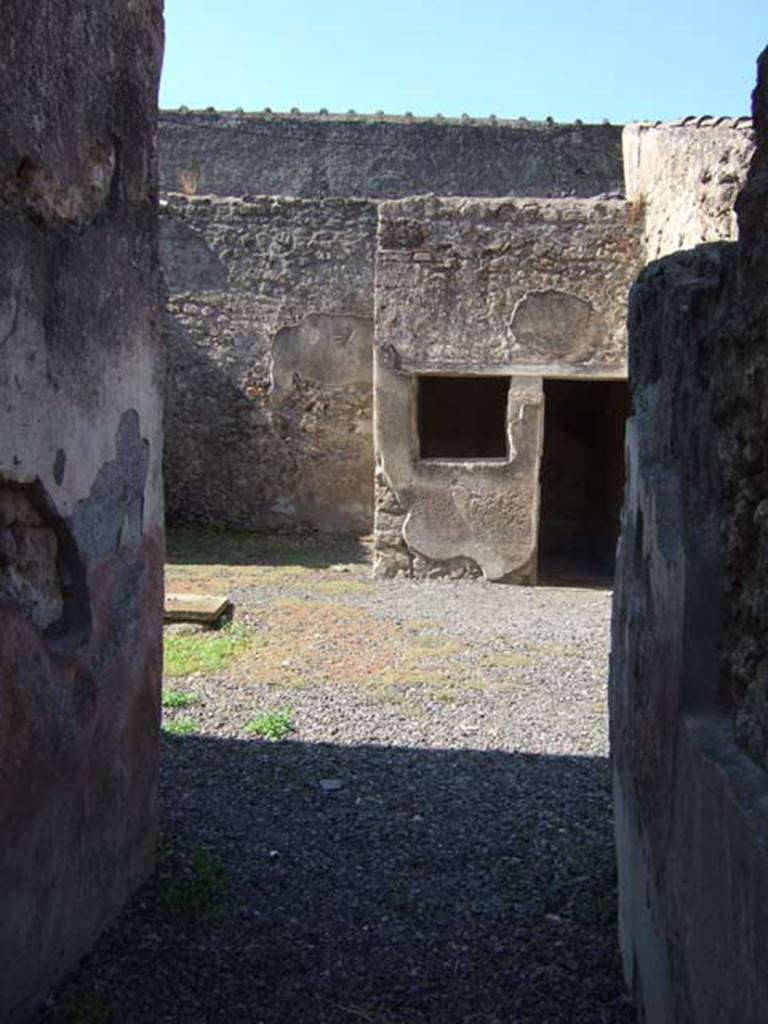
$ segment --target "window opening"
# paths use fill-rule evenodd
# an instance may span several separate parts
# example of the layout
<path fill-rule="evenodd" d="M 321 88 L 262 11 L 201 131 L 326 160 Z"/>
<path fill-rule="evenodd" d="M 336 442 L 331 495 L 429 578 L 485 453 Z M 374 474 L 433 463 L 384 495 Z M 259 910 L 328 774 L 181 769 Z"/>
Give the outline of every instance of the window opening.
<path fill-rule="evenodd" d="M 504 459 L 508 457 L 507 412 L 510 378 L 503 376 L 419 376 L 417 388 L 419 458 L 426 459 L 470 460 L 477 459 Z"/>

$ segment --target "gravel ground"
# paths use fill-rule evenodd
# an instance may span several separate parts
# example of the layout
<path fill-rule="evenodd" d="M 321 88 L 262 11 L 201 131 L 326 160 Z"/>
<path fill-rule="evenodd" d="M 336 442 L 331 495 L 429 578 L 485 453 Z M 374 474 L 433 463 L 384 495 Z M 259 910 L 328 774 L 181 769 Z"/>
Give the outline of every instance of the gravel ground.
<path fill-rule="evenodd" d="M 174 589 L 228 588 L 236 601 L 236 622 L 253 644 L 226 668 L 167 681 L 166 687 L 193 697 L 194 705 L 165 711 L 165 728 L 194 729 L 187 736 L 163 732 L 163 829 L 158 872 L 46 1011 L 46 1022 L 253 1022 L 257 1024 L 545 1024 L 629 1022 L 635 1018 L 623 991 L 618 960 L 605 692 L 610 604 L 608 590 L 496 586 L 482 582 L 370 582 L 364 558 L 344 546 L 323 551 L 314 544 L 269 562 L 269 551 L 234 553 L 215 568 L 183 549 L 168 574 Z M 251 736 L 247 724 L 263 712 L 285 712 L 295 731 L 277 743 Z"/>

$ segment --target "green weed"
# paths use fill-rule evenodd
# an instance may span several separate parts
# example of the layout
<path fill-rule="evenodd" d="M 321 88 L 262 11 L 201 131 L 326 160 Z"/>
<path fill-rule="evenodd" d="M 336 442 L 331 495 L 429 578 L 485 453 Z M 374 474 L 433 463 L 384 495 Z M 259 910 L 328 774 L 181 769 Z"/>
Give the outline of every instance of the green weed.
<path fill-rule="evenodd" d="M 243 626 L 233 624 L 217 630 L 209 630 L 193 633 L 171 633 L 166 635 L 164 647 L 164 676 L 169 677 L 188 676 L 196 672 L 207 674 L 223 670 L 236 658 L 258 642 L 258 638 L 254 636 Z"/>
<path fill-rule="evenodd" d="M 245 729 L 249 734 L 274 741 L 279 741 L 295 731 L 288 709 L 261 713 L 247 723 Z"/>
<path fill-rule="evenodd" d="M 197 702 L 197 698 L 193 695 L 177 691 L 164 691 L 162 699 L 162 707 L 168 709 L 174 709 L 185 708 Z"/>
<path fill-rule="evenodd" d="M 117 1024 L 122 1018 L 122 1014 L 117 1005 L 110 1001 L 98 989 L 82 993 L 73 993 L 65 999 L 56 1018 L 61 1024 Z"/>
<path fill-rule="evenodd" d="M 163 731 L 172 736 L 178 737 L 192 735 L 198 730 L 198 723 L 191 719 L 179 719 L 170 721 L 163 725 Z"/>
<path fill-rule="evenodd" d="M 229 891 L 229 877 L 217 854 L 204 845 L 183 842 L 164 836 L 158 846 L 158 881 L 160 906 L 174 916 L 190 922 L 213 923 L 220 920 L 225 908 Z"/>

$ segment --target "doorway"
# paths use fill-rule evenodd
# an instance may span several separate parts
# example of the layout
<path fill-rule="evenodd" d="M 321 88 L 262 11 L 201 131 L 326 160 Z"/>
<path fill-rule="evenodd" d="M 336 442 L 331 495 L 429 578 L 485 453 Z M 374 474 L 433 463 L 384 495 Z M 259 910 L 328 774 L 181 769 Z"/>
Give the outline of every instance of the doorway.
<path fill-rule="evenodd" d="M 629 389 L 626 381 L 544 379 L 545 411 L 543 449 L 540 476 L 539 577 L 578 582 L 613 576 L 624 484 L 624 426 L 630 407 Z"/>

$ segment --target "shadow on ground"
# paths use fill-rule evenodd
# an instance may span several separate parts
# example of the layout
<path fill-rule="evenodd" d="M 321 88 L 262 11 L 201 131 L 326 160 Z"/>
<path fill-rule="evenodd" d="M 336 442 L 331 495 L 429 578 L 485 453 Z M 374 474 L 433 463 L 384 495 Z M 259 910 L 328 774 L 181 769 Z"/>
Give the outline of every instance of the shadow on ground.
<path fill-rule="evenodd" d="M 612 590 L 614 582 L 613 571 L 604 565 L 596 565 L 594 561 L 584 557 L 550 557 L 540 557 L 539 566 L 538 585 L 542 587 L 569 588 L 601 590 Z"/>
<path fill-rule="evenodd" d="M 290 535 L 245 533 L 208 528 L 176 526 L 168 530 L 166 560 L 169 565 L 224 565 L 241 567 L 254 566 L 296 566 L 314 569 L 328 568 L 335 564 L 370 564 L 370 546 L 354 536 L 319 534 Z"/>
<path fill-rule="evenodd" d="M 60 996 L 45 1021 L 246 1022 L 257 1024 L 534 1024 L 628 1022 L 635 1019 L 622 993 L 615 933 L 615 896 L 608 765 L 605 759 L 462 750 L 435 750 L 164 736 L 163 802 L 165 835 L 160 870 Z"/>

